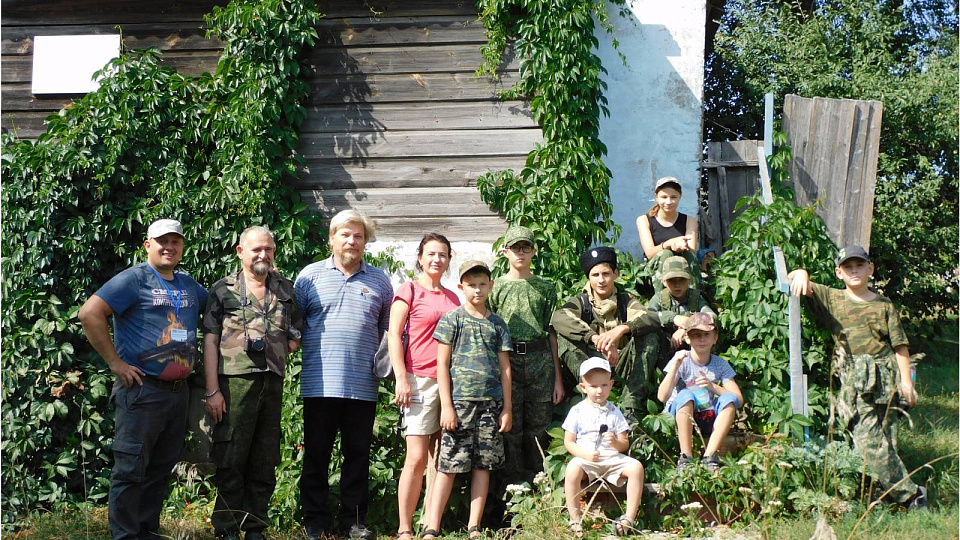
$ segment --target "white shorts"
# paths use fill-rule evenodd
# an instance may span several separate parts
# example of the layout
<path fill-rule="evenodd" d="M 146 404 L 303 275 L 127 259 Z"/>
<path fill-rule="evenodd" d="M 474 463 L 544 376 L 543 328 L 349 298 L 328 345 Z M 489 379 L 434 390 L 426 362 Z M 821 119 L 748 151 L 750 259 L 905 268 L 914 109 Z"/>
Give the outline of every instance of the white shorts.
<path fill-rule="evenodd" d="M 627 479 L 623 474 L 633 463 L 640 463 L 636 459 L 625 455 L 621 453 L 616 453 L 603 457 L 599 462 L 590 462 L 578 457 L 573 458 L 567 466 L 579 466 L 586 474 L 590 482 L 600 477 L 608 484 L 613 486 L 620 487 L 626 483 Z"/>
<path fill-rule="evenodd" d="M 440 431 L 440 419 L 441 405 L 437 380 L 430 377 L 416 376 L 407 371 L 406 375 L 412 391 L 410 407 L 403 410 L 407 436 L 414 435 L 420 435 L 424 436 L 431 435 Z"/>

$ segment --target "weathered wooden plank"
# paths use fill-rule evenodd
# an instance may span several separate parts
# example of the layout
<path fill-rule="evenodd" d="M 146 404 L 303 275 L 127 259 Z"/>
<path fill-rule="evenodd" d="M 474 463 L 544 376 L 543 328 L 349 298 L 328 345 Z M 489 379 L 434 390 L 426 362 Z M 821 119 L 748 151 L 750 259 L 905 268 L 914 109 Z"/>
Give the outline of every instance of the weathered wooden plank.
<path fill-rule="evenodd" d="M 202 21 L 203 15 L 211 11 L 214 5 L 224 6 L 229 0 L 76 0 L 69 2 L 58 0 L 1 0 L 0 5 L 0 22 L 4 27 L 18 25 L 75 24 L 119 24 L 145 22 Z"/>
<path fill-rule="evenodd" d="M 515 72 L 503 72 L 496 82 L 484 77 L 476 77 L 470 73 L 431 73 L 399 75 L 361 74 L 339 77 L 324 76 L 315 78 L 312 82 L 313 93 L 307 103 L 312 104 L 412 102 L 433 101 L 497 100 L 497 91 L 510 88 L 517 82 L 518 76 Z"/>
<path fill-rule="evenodd" d="M 440 216 L 433 216 L 406 218 L 381 218 L 376 220 L 378 225 L 377 240 L 405 241 L 417 242 L 427 232 L 436 232 L 444 235 L 453 242 L 461 241 L 486 242 L 492 243 L 498 239 L 506 228 L 506 221 L 497 215 L 488 215 L 484 216 L 464 216 L 452 218 Z"/>
<path fill-rule="evenodd" d="M 458 15 L 479 15 L 475 2 L 463 0 L 420 0 L 413 2 L 406 0 L 322 0 L 317 3 L 320 10 L 327 18 L 342 17 L 359 17 L 384 18 L 419 16 Z"/>
<path fill-rule="evenodd" d="M 4 83 L 0 88 L 0 100 L 3 104 L 3 113 L 14 111 L 46 111 L 50 114 L 72 104 L 72 98 L 68 96 L 57 95 L 53 96 L 36 97 L 32 95 L 29 83 Z"/>
<path fill-rule="evenodd" d="M 174 69 L 179 73 L 185 76 L 198 76 L 202 72 L 214 72 L 221 53 L 217 50 L 206 50 L 204 51 L 175 51 L 163 55 L 160 64 Z M 3 56 L 0 60 L 0 79 L 5 83 L 11 83 L 32 82 L 32 68 L 33 60 L 32 56 Z"/>
<path fill-rule="evenodd" d="M 123 45 L 125 49 L 144 49 L 156 46 L 162 50 L 199 50 L 222 49 L 223 43 L 214 38 L 209 39 L 205 37 L 205 29 L 201 27 L 203 23 L 133 23 L 122 25 Z M 115 23 L 105 25 L 62 25 L 40 26 L 23 26 L 3 27 L 0 53 L 7 55 L 31 55 L 33 48 L 33 38 L 37 36 L 60 35 L 109 35 L 118 33 Z"/>
<path fill-rule="evenodd" d="M 318 47 L 311 50 L 305 62 L 318 73 L 327 76 L 334 74 L 376 73 L 382 74 L 429 73 L 435 72 L 450 73 L 474 73 L 482 62 L 479 44 L 458 44 L 424 45 L 416 44 L 393 47 L 366 47 L 348 48 Z M 507 70 L 519 70 L 519 61 L 509 56 L 502 67 Z"/>
<path fill-rule="evenodd" d="M 862 174 L 864 178 L 863 191 L 861 206 L 862 210 L 859 231 L 858 235 L 862 246 L 869 249 L 871 241 L 872 224 L 876 185 L 883 105 L 881 101 L 869 101 L 867 117 L 864 122 L 868 124 L 867 136 L 858 140 L 856 144 L 864 146 L 868 149 L 864 152 L 864 164 L 862 168 Z"/>
<path fill-rule="evenodd" d="M 332 18 L 323 19 L 318 26 L 319 44 L 352 47 L 377 46 L 391 46 L 417 44 L 463 43 L 485 44 L 487 41 L 482 23 L 473 14 L 468 16 L 404 17 L 378 18 Z"/>
<path fill-rule="evenodd" d="M 351 160 L 356 163 L 361 163 L 365 160 L 375 158 L 465 156 L 526 156 L 536 143 L 542 140 L 541 131 L 537 129 L 499 129 L 495 130 L 449 130 L 424 132 L 420 131 L 352 134 L 306 134 L 301 138 L 298 150 L 305 158 L 334 158 Z"/>
<path fill-rule="evenodd" d="M 20 139 L 35 139 L 46 130 L 44 119 L 51 113 L 45 112 L 17 112 L 11 113 L 4 111 L 0 117 L 0 127 L 6 131 L 11 133 L 15 133 Z"/>
<path fill-rule="evenodd" d="M 425 187 L 464 187 L 475 186 L 477 177 L 486 172 L 510 169 L 518 171 L 525 165 L 526 156 L 509 156 L 475 157 L 454 156 L 450 157 L 423 159 L 368 159 L 360 163 L 352 163 L 346 160 L 342 163 L 338 160 L 308 160 L 294 184 L 304 189 L 355 189 Z"/>
<path fill-rule="evenodd" d="M 352 208 L 376 218 L 391 217 L 418 217 L 439 216 L 454 217 L 492 214 L 475 187 L 447 187 L 445 188 L 386 188 L 335 190 L 317 190 L 301 191 L 308 206 L 326 217 L 330 217 L 343 210 Z"/>
<path fill-rule="evenodd" d="M 500 102 L 481 101 L 477 102 L 429 103 L 425 102 L 390 104 L 361 104 L 349 106 L 337 105 L 312 106 L 308 108 L 306 121 L 301 129 L 301 133 L 362 132 L 375 132 L 405 130 L 430 130 L 524 128 L 536 127 L 527 102 L 518 101 Z"/>
<path fill-rule="evenodd" d="M 817 188 L 812 180 L 806 164 L 806 157 L 809 153 L 810 135 L 810 128 L 812 101 L 799 99 L 793 95 L 787 95 L 784 104 L 784 130 L 791 135 L 790 145 L 793 157 L 790 168 L 790 182 L 795 194 L 795 200 L 798 205 L 805 206 L 812 204 L 816 197 Z"/>

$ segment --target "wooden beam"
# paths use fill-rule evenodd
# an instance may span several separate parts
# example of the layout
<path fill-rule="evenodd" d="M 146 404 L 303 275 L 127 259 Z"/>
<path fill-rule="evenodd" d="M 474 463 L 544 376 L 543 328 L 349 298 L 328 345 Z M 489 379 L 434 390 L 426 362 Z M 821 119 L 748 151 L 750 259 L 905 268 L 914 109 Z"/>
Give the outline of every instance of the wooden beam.
<path fill-rule="evenodd" d="M 491 130 L 454 130 L 423 132 L 403 132 L 348 134 L 306 134 L 301 138 L 298 150 L 305 158 L 332 158 L 346 160 L 353 163 L 361 163 L 370 158 L 411 158 L 463 156 L 526 156 L 542 138 L 540 129 L 517 129 L 511 130 L 495 129 Z"/>
<path fill-rule="evenodd" d="M 134 23 L 121 25 L 120 33 L 123 37 L 123 47 L 127 50 L 157 47 L 163 50 L 219 50 L 223 48 L 223 43 L 214 38 L 205 38 L 205 29 L 201 22 L 193 23 Z M 117 24 L 103 24 L 99 25 L 59 25 L 37 26 L 16 26 L 4 27 L 0 41 L 0 55 L 31 55 L 33 50 L 33 38 L 37 36 L 60 35 L 110 35 L 118 33 Z"/>
<path fill-rule="evenodd" d="M 427 102 L 342 105 L 313 105 L 308 108 L 306 120 L 300 133 L 348 133 L 418 130 L 483 129 L 526 128 L 537 127 L 532 118 L 528 103 L 520 101 L 496 102 L 481 101 L 477 102 Z"/>
<path fill-rule="evenodd" d="M 361 73 L 392 74 L 420 74 L 436 72 L 445 73 L 474 73 L 482 62 L 479 44 L 432 44 L 428 45 L 415 44 L 392 47 L 362 47 L 352 48 L 316 47 L 308 53 L 306 61 L 317 73 L 326 76 L 334 74 L 345 75 Z M 502 69 L 513 70 L 519 69 L 519 61 L 509 56 Z"/>
<path fill-rule="evenodd" d="M 338 160 L 309 160 L 294 183 L 302 189 L 320 189 L 424 188 L 447 187 L 475 187 L 477 177 L 489 171 L 498 171 L 508 169 L 519 171 L 525 165 L 526 155 L 515 156 L 469 157 L 462 156 L 440 157 L 425 159 L 368 159 L 361 163 L 342 163 Z"/>
<path fill-rule="evenodd" d="M 355 18 L 325 18 L 318 24 L 319 43 L 325 46 L 363 47 L 368 46 L 458 43 L 473 43 L 479 45 L 487 43 L 483 25 L 473 13 L 472 15 L 452 15 L 425 17 Z"/>
<path fill-rule="evenodd" d="M 347 76 L 318 76 L 312 81 L 313 93 L 307 101 L 311 104 L 365 103 L 466 101 L 473 100 L 498 100 L 497 92 L 511 87 L 519 80 L 516 72 L 504 72 L 497 81 L 475 76 L 471 73 L 441 73 L 370 75 L 359 74 Z"/>

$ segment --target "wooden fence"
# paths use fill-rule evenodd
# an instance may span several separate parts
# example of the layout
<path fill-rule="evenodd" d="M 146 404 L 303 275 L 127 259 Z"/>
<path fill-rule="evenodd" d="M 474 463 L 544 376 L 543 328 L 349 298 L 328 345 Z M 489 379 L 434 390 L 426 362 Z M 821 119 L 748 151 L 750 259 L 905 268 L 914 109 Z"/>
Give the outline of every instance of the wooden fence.
<path fill-rule="evenodd" d="M 790 173 L 796 203 L 803 206 L 817 204 L 817 212 L 823 219 L 833 241 L 839 246 L 858 244 L 869 248 L 875 188 L 882 112 L 882 102 L 819 98 L 805 98 L 794 95 L 786 95 L 782 121 L 794 156 Z"/>
<path fill-rule="evenodd" d="M 725 142 L 709 142 L 707 158 L 701 165 L 707 176 L 707 209 L 701 212 L 701 245 L 716 250 L 718 254 L 722 252 L 722 246 L 730 238 L 730 223 L 741 213 L 734 211 L 737 202 L 744 196 L 756 194 L 760 187 L 760 180 L 757 148 L 763 145 L 763 141 L 745 140 Z"/>

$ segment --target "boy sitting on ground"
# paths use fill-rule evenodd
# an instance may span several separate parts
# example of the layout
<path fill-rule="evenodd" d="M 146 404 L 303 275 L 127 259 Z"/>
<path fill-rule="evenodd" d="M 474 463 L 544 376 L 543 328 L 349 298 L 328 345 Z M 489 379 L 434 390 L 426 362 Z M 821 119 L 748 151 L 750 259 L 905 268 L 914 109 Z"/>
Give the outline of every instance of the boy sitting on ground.
<path fill-rule="evenodd" d="M 585 395 L 584 399 L 571 408 L 563 424 L 565 448 L 573 457 L 567 465 L 565 475 L 565 489 L 566 503 L 570 518 L 570 529 L 578 537 L 582 536 L 580 501 L 582 479 L 585 474 L 590 482 L 601 479 L 608 484 L 619 487 L 626 483 L 627 495 L 627 512 L 614 522 L 614 529 L 618 536 L 629 534 L 634 530 L 642 492 L 644 477 L 644 466 L 637 460 L 624 454 L 629 448 L 628 430 L 629 426 L 619 408 L 607 400 L 613 384 L 610 363 L 603 358 L 593 357 L 580 364 L 580 380 L 579 387 Z"/>
<path fill-rule="evenodd" d="M 443 514 L 457 474 L 472 471 L 468 529 L 470 539 L 482 537 L 480 526 L 489 486 L 490 471 L 504 468 L 503 433 L 510 431 L 512 422 L 511 372 L 508 352 L 513 349 L 506 323 L 486 307 L 486 300 L 493 286 L 489 267 L 481 261 L 467 261 L 461 266 L 459 287 L 467 302 L 441 317 L 433 336 L 438 341 L 437 380 L 441 404 L 440 424 L 442 428 L 438 465 L 428 512 L 427 529 L 422 535 L 422 539 L 436 539 Z"/>
<path fill-rule="evenodd" d="M 716 316 L 714 310 L 709 306 L 709 301 L 700 289 L 692 286 L 692 278 L 688 271 L 688 262 L 682 257 L 674 256 L 666 259 L 662 265 L 663 289 L 654 295 L 647 304 L 647 308 L 658 316 L 660 321 L 660 331 L 650 333 L 644 338 L 641 355 L 645 358 L 645 364 L 655 365 L 662 370 L 675 351 L 687 348 L 683 340 L 684 332 L 682 324 L 691 313 L 702 312 Z"/>
<path fill-rule="evenodd" d="M 736 374 L 727 361 L 711 353 L 718 337 L 713 315 L 706 313 L 694 313 L 684 323 L 684 339 L 692 349 L 688 351 L 678 351 L 667 365 L 665 376 L 659 387 L 658 398 L 665 403 L 667 409 L 676 419 L 681 454 L 678 460 L 678 470 L 684 469 L 692 459 L 692 444 L 693 426 L 695 422 L 702 435 L 709 438 L 700 461 L 707 470 L 715 471 L 721 465 L 716 453 L 735 420 L 737 409 L 743 406 L 743 396 L 735 380 Z"/>

